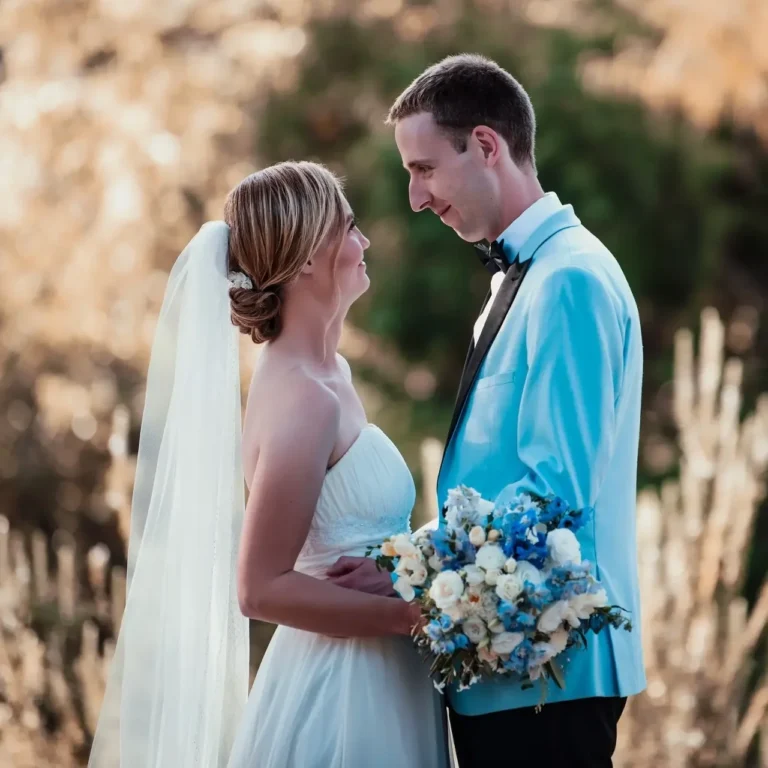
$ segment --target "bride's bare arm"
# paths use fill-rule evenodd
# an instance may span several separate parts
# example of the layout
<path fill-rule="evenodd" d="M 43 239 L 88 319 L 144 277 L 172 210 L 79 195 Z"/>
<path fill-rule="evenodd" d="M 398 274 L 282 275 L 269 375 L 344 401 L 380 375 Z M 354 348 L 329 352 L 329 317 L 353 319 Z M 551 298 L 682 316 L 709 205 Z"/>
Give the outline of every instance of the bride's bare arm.
<path fill-rule="evenodd" d="M 238 562 L 238 593 L 241 609 L 246 616 L 313 632 L 337 636 L 376 636 L 407 634 L 418 619 L 418 609 L 400 599 L 365 594 L 296 572 L 294 566 L 307 535 L 336 438 L 339 421 L 339 405 L 335 395 L 313 380 L 292 382 L 290 392 L 282 392 L 281 405 L 273 409 L 262 430 L 258 462 L 247 506 Z"/>

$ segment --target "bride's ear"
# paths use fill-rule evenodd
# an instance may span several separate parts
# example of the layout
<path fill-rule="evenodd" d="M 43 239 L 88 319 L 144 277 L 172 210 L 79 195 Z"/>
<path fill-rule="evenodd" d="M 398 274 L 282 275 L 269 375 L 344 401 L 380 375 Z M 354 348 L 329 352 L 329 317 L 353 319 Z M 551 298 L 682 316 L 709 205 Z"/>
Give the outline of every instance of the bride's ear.
<path fill-rule="evenodd" d="M 312 257 L 305 263 L 301 270 L 301 274 L 313 274 L 315 267 L 315 259 L 316 258 Z"/>

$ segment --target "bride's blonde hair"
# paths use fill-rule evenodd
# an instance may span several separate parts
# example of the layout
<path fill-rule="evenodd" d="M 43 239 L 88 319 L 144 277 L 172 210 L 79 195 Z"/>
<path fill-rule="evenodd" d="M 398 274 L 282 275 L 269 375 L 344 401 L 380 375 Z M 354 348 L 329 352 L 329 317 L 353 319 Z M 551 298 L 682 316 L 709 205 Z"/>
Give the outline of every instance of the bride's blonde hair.
<path fill-rule="evenodd" d="M 282 162 L 249 175 L 228 194 L 223 217 L 230 228 L 229 243 L 229 269 L 247 274 L 253 282 L 253 288 L 231 288 L 232 323 L 258 343 L 275 339 L 281 331 L 281 308 L 284 288 L 298 277 L 302 269 L 326 239 L 338 238 L 338 246 L 333 256 L 334 261 L 342 242 L 346 212 L 341 181 L 329 170 L 316 162 Z"/>

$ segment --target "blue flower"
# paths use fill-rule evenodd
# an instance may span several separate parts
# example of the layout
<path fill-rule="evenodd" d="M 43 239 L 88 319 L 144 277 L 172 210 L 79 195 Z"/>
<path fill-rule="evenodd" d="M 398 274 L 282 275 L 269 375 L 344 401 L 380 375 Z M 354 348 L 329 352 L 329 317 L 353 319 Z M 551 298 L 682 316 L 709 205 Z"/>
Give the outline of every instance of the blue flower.
<path fill-rule="evenodd" d="M 554 601 L 551 589 L 545 584 L 535 585 L 530 582 L 526 581 L 524 586 L 525 590 L 525 597 L 532 607 L 541 611 L 548 605 Z"/>
<path fill-rule="evenodd" d="M 547 506 L 548 510 L 550 508 L 556 511 L 557 514 L 562 514 L 568 511 L 569 508 L 567 503 L 561 498 L 555 495 L 549 502 Z"/>
<path fill-rule="evenodd" d="M 456 549 L 456 560 L 460 567 L 475 563 L 476 553 L 475 547 L 470 542 L 468 534 L 465 530 L 458 530 L 456 533 L 455 545 Z"/>
<path fill-rule="evenodd" d="M 447 614 L 441 613 L 438 618 L 438 622 L 439 626 L 442 631 L 450 631 L 454 626 L 454 622 Z"/>
<path fill-rule="evenodd" d="M 470 642 L 467 636 L 462 633 L 460 633 L 454 636 L 453 640 L 457 648 L 462 649 L 469 647 Z"/>
<path fill-rule="evenodd" d="M 436 531 L 431 539 L 437 555 L 442 559 L 452 559 L 454 554 L 450 544 L 450 534 L 446 532 L 446 530 L 441 528 Z"/>
<path fill-rule="evenodd" d="M 505 623 L 513 617 L 517 612 L 517 606 L 507 601 L 501 601 L 498 606 L 497 611 L 499 618 Z"/>
<path fill-rule="evenodd" d="M 580 510 L 572 510 L 561 519 L 559 523 L 559 528 L 568 528 L 575 533 L 586 525 L 592 518 L 595 510 L 591 507 L 586 507 Z"/>
<path fill-rule="evenodd" d="M 542 532 L 537 532 L 535 542 L 530 540 L 527 535 L 516 540 L 511 554 L 517 561 L 527 560 L 540 569 L 544 567 L 547 556 L 546 535 Z"/>
<path fill-rule="evenodd" d="M 527 666 L 524 659 L 521 659 L 513 653 L 509 659 L 502 662 L 503 667 L 508 670 L 516 673 L 522 676 L 527 670 Z"/>
<path fill-rule="evenodd" d="M 533 628 L 536 624 L 536 618 L 531 614 L 527 612 L 523 611 L 518 611 L 515 617 L 515 619 L 520 626 L 526 629 Z"/>
<path fill-rule="evenodd" d="M 437 621 L 433 620 L 427 624 L 426 629 L 426 633 L 431 640 L 439 640 L 443 635 L 443 629 Z"/>

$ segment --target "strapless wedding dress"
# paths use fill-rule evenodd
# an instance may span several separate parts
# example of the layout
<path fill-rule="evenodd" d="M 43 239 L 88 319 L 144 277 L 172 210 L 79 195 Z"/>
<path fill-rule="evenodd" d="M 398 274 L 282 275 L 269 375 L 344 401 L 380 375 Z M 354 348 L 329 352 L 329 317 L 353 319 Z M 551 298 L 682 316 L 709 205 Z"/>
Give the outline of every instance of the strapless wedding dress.
<path fill-rule="evenodd" d="M 407 637 L 337 639 L 282 626 L 274 634 L 255 679 L 229 762 L 229 768 L 447 768 L 447 754 L 442 703 L 428 676 L 428 669 Z M 327 473 L 307 540 L 295 565 L 296 570 L 321 579 L 341 555 L 360 556 L 387 537 L 407 530 L 415 495 L 414 481 L 399 451 L 380 429 L 368 424 L 345 455 Z"/>

